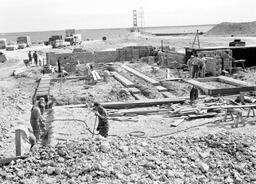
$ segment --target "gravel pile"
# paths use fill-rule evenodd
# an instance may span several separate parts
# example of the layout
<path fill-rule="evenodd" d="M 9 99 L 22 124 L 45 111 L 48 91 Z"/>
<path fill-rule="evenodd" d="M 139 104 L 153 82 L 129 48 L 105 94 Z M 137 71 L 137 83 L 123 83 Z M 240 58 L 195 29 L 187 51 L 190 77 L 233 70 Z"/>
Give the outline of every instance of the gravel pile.
<path fill-rule="evenodd" d="M 215 135 L 209 135 L 204 137 L 178 138 L 169 137 L 154 139 L 127 137 L 120 138 L 116 137 L 105 139 L 96 137 L 94 140 L 85 140 L 78 142 L 63 143 L 59 144 L 55 147 L 41 147 L 32 153 L 30 157 L 24 160 L 18 160 L 7 166 L 0 167 L 0 183 L 67 183 L 138 183 L 142 184 L 153 183 L 190 183 L 256 183 L 256 152 L 255 137 L 251 137 L 243 135 L 236 135 L 228 133 L 220 133 Z"/>

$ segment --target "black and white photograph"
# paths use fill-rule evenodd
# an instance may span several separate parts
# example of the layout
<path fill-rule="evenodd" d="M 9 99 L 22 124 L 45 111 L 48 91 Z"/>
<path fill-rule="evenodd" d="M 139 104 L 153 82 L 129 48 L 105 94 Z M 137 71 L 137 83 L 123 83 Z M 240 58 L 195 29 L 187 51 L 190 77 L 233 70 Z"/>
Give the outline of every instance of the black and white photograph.
<path fill-rule="evenodd" d="M 256 24 L 256 0 L 88 0 L 0 0 L 0 184 L 256 184 Z"/>

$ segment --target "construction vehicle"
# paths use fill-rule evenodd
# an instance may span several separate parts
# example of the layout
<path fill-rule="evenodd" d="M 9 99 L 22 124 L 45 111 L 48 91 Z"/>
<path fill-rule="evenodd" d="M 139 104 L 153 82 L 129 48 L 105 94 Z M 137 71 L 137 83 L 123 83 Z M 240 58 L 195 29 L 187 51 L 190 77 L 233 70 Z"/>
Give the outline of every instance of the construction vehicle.
<path fill-rule="evenodd" d="M 245 46 L 246 44 L 246 42 L 242 42 L 241 39 L 235 39 L 234 41 L 229 43 L 229 46 Z"/>
<path fill-rule="evenodd" d="M 68 29 L 64 32 L 66 33 L 65 40 L 65 41 L 70 43 L 70 45 L 76 45 L 81 44 L 82 40 L 82 36 L 81 34 L 77 34 L 75 33 L 75 29 Z"/>
<path fill-rule="evenodd" d="M 5 38 L 1 39 L 0 40 L 0 49 L 5 49 L 7 44 L 7 39 L 3 39 Z"/>
<path fill-rule="evenodd" d="M 19 48 L 23 48 L 24 43 L 25 44 L 27 48 L 28 47 L 31 45 L 31 41 L 29 36 L 22 36 L 17 38 L 17 44 L 19 45 L 23 45 Z"/>
<path fill-rule="evenodd" d="M 70 45 L 76 45 L 81 44 L 82 40 L 81 34 L 75 34 L 69 37 L 67 37 L 66 36 L 65 41 L 70 43 Z"/>

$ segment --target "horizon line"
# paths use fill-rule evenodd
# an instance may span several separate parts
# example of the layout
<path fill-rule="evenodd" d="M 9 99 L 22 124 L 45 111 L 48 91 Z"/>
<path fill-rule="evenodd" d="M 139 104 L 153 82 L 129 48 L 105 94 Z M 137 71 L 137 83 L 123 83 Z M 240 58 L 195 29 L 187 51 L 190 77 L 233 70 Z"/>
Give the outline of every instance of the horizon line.
<path fill-rule="evenodd" d="M 43 32 L 60 31 L 64 31 L 70 29 L 75 29 L 73 28 L 68 28 L 64 29 L 52 30 L 47 30 L 31 31 L 22 31 L 6 32 L 1 32 L 0 35 L 14 33 L 23 33 L 30 32 L 28 33 Z M 184 25 L 180 25 L 164 26 L 147 26 L 142 28 L 149 28 L 166 27 L 181 27 L 198 26 L 205 26 L 216 25 L 216 23 L 214 24 L 198 24 Z M 117 27 L 113 28 L 79 28 L 74 30 L 100 30 L 109 29 L 107 30 L 116 29 L 130 29 L 133 27 Z"/>

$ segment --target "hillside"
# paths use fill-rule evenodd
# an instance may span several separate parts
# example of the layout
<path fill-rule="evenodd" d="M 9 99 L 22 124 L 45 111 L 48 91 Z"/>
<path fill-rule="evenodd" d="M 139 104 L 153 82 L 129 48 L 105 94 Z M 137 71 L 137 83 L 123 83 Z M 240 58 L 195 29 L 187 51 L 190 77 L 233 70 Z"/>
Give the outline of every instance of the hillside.
<path fill-rule="evenodd" d="M 256 21 L 253 22 L 237 23 L 224 22 L 216 25 L 205 34 L 210 35 L 256 35 Z"/>

